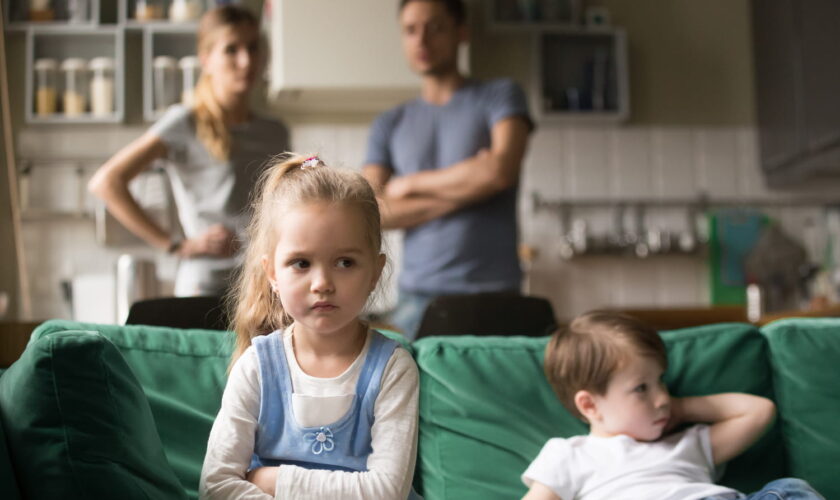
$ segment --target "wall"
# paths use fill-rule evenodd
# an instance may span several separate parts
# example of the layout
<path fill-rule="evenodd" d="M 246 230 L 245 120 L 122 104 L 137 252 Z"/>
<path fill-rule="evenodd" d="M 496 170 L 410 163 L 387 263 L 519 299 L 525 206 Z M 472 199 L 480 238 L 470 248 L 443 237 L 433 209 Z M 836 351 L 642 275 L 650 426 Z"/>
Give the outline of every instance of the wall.
<path fill-rule="evenodd" d="M 533 137 L 522 175 L 520 213 L 522 241 L 537 248 L 539 253 L 531 271 L 530 293 L 550 297 L 559 316 L 566 317 L 593 307 L 703 305 L 709 303 L 707 263 L 703 257 L 661 257 L 646 259 L 595 257 L 563 262 L 558 255 L 559 217 L 547 212 L 534 212 L 529 195 L 536 191 L 546 198 L 569 200 L 591 197 L 624 198 L 684 197 L 689 200 L 703 192 L 715 197 L 748 197 L 811 196 L 836 194 L 836 186 L 803 187 L 786 193 L 766 191 L 759 169 L 754 117 L 748 0 L 710 0 L 702 3 L 688 0 L 617 0 L 600 2 L 611 8 L 614 23 L 627 28 L 631 77 L 631 120 L 625 125 L 540 125 Z M 26 242 L 37 318 L 69 315 L 62 303 L 59 281 L 71 274 L 110 273 L 122 251 L 141 252 L 157 261 L 162 279 L 171 279 L 174 262 L 143 247 L 104 248 L 95 244 L 91 220 L 49 220 L 26 224 Z M 24 128 L 19 135 L 19 155 L 69 156 L 86 153 L 105 157 L 142 131 L 146 125 L 133 121 L 125 127 Z M 363 162 L 369 116 L 291 122 L 293 147 L 300 151 L 317 151 L 334 163 L 356 168 Z M 472 50 L 473 72 L 478 77 L 512 76 L 527 88 L 530 84 L 528 61 L 531 42 L 527 35 L 500 35 L 487 33 L 476 15 Z M 822 216 L 819 207 L 769 210 L 794 236 L 810 239 Z M 651 224 L 679 229 L 684 222 L 683 213 L 665 212 L 650 216 Z M 608 230 L 611 216 L 608 210 L 589 213 L 594 230 Z M 392 254 L 399 259 L 399 235 L 389 236 Z M 394 299 L 386 294 L 385 305 Z"/>

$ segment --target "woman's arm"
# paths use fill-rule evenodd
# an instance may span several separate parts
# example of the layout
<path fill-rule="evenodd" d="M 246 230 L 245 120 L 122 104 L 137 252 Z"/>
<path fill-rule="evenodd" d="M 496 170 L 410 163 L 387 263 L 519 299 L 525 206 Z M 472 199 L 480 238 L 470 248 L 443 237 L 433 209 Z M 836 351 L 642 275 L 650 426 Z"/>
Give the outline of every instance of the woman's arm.
<path fill-rule="evenodd" d="M 108 209 L 121 224 L 134 234 L 156 248 L 163 250 L 169 250 L 172 243 L 171 235 L 164 231 L 143 209 L 129 191 L 129 183 L 155 160 L 164 157 L 167 152 L 166 145 L 156 134 L 148 132 L 126 146 L 99 168 L 88 184 L 89 191 L 104 201 Z M 198 237 L 184 240 L 177 250 L 176 254 L 183 257 L 206 256 L 228 257 L 234 254 L 237 248 L 236 236 L 231 230 L 220 225 L 214 225 Z"/>
<path fill-rule="evenodd" d="M 148 167 L 153 161 L 166 155 L 166 146 L 158 136 L 148 132 L 123 148 L 97 170 L 88 185 L 89 191 L 104 201 L 109 211 L 130 231 L 151 245 L 166 251 L 170 245 L 170 236 L 145 212 L 132 195 L 128 188 L 130 181 Z"/>
<path fill-rule="evenodd" d="M 756 441 L 773 422 L 775 415 L 775 405 L 770 399 L 742 393 L 725 393 L 706 396 L 679 398 L 672 398 L 672 419 L 675 423 L 684 422 L 698 422 L 711 424 L 709 429 L 713 459 L 716 465 L 730 460 L 736 457 Z"/>
<path fill-rule="evenodd" d="M 231 371 L 222 399 L 221 406 L 210 433 L 199 486 L 199 496 L 203 499 L 224 499 L 239 498 L 266 500 L 272 498 L 245 477 L 253 455 L 255 434 L 257 428 L 260 402 L 260 393 L 258 365 L 254 351 L 251 347 L 239 358 Z"/>
<path fill-rule="evenodd" d="M 395 499 L 404 500 L 408 495 L 413 477 L 417 446 L 419 381 L 417 368 L 412 358 L 404 349 L 398 348 L 386 366 L 381 389 L 374 408 L 375 421 L 371 430 L 373 450 L 367 459 L 368 470 L 364 472 L 354 472 L 311 470 L 289 465 L 283 465 L 276 469 L 275 498 L 296 500 L 334 498 L 385 500 Z"/>

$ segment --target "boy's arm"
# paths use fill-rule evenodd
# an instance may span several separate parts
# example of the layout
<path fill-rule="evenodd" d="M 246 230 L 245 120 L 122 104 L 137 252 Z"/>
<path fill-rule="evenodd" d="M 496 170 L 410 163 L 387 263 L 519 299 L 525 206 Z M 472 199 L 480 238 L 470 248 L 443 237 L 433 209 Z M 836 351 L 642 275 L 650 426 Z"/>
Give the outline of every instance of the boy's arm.
<path fill-rule="evenodd" d="M 730 460 L 736 457 L 756 441 L 773 422 L 775 415 L 775 404 L 767 398 L 741 393 L 725 393 L 706 396 L 679 398 L 672 398 L 672 422 L 700 422 L 710 424 L 710 437 L 713 459 L 716 465 Z"/>
<path fill-rule="evenodd" d="M 558 496 L 549 488 L 541 483 L 534 481 L 528 492 L 523 498 L 522 500 L 563 500 Z"/>

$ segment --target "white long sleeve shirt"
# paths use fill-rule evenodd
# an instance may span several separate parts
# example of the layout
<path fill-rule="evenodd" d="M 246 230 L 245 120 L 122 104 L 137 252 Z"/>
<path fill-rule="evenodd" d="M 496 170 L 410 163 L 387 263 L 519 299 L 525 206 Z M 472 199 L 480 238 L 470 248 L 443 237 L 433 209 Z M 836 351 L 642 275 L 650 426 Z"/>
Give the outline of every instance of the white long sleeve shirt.
<path fill-rule="evenodd" d="M 405 499 L 410 491 L 416 457 L 418 422 L 419 377 L 416 365 L 408 352 L 398 347 L 393 353 L 384 370 L 380 392 L 374 406 L 374 423 L 371 431 L 372 451 L 368 458 L 367 472 L 313 470 L 291 465 L 280 465 L 278 472 L 275 499 L 369 499 L 374 500 Z M 222 405 L 211 430 L 199 488 L 200 497 L 210 499 L 267 499 L 272 498 L 245 478 L 254 450 L 260 403 L 260 376 L 257 356 L 253 347 L 249 347 L 234 365 L 222 398 Z M 358 378 L 370 345 L 371 331 L 362 351 L 352 365 L 342 374 L 333 378 L 312 377 L 301 370 L 294 355 L 289 327 L 283 337 L 286 356 L 291 373 L 293 389 L 293 411 L 299 423 L 307 427 L 331 424 L 349 410 Z"/>

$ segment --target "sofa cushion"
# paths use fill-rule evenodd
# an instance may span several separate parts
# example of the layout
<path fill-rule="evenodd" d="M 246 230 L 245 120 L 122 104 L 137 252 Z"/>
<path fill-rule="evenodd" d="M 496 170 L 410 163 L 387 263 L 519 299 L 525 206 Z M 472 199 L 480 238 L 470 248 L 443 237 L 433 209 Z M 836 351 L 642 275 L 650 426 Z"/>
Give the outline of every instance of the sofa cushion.
<path fill-rule="evenodd" d="M 790 475 L 808 480 L 825 498 L 840 498 L 840 484 L 837 480 L 838 463 L 840 459 L 840 431 L 837 424 L 840 413 L 840 389 L 838 383 L 840 356 L 840 319 L 792 319 L 775 322 L 763 328 L 762 332 L 768 340 L 776 394 L 779 402 L 779 418 L 789 458 Z"/>
<path fill-rule="evenodd" d="M 419 464 L 422 490 L 427 499 L 505 499 L 522 497 L 526 490 L 519 478 L 549 437 L 565 437 L 587 433 L 587 427 L 568 413 L 559 402 L 544 377 L 542 358 L 548 338 L 500 337 L 428 337 L 414 343 L 421 378 Z M 738 324 L 726 324 L 663 332 L 671 363 L 665 379 L 673 395 L 683 396 L 735 391 L 771 396 L 772 387 L 765 340 L 752 326 Z M 739 489 L 752 491 L 767 481 L 784 475 L 785 470 L 778 429 L 774 428 L 753 448 L 731 463 L 721 482 Z"/>
<path fill-rule="evenodd" d="M 0 419 L 8 437 L 10 454 L 21 492 L 25 498 L 171 498 L 181 498 L 185 496 L 178 480 L 167 463 L 148 403 L 130 368 L 114 345 L 98 333 L 89 331 L 69 331 L 46 335 L 30 343 L 21 357 L 0 379 Z"/>
<path fill-rule="evenodd" d="M 14 473 L 10 453 L 8 448 L 4 428 L 0 422 L 0 498 L 7 500 L 18 500 L 21 498 L 20 493 Z M 0 372 L 0 378 L 3 376 Z"/>
<path fill-rule="evenodd" d="M 83 329 L 95 331 L 112 342 L 117 347 L 139 382 L 147 398 L 166 458 L 190 498 L 197 498 L 198 485 L 210 429 L 220 406 L 222 393 L 226 382 L 226 371 L 233 345 L 233 335 L 228 332 L 205 330 L 186 330 L 136 325 L 119 326 L 115 325 L 87 324 L 60 320 L 51 320 L 38 327 L 33 334 L 31 342 L 55 332 L 71 329 Z"/>

